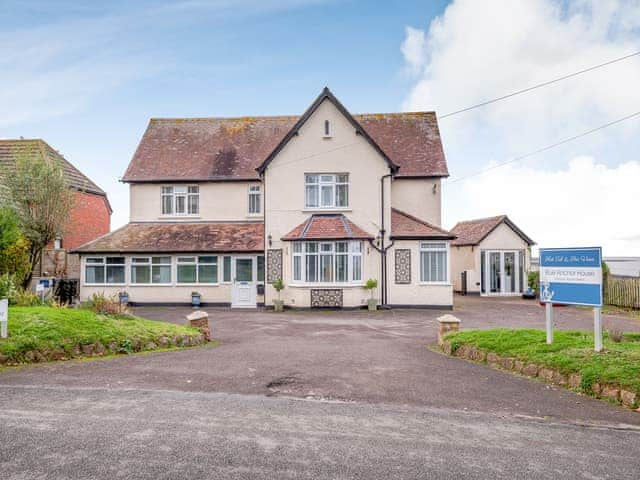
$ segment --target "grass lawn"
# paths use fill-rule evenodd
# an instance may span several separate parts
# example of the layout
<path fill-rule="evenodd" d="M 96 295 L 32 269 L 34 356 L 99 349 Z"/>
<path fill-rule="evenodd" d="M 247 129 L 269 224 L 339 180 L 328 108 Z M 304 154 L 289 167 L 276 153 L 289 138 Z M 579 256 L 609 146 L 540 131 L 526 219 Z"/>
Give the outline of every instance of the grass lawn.
<path fill-rule="evenodd" d="M 473 330 L 463 331 L 447 336 L 445 340 L 450 341 L 453 352 L 465 343 L 487 351 L 493 352 L 502 357 L 511 357 L 526 362 L 548 367 L 567 375 L 578 372 L 582 377 L 581 387 L 586 392 L 590 392 L 594 383 L 614 385 L 640 393 L 640 333 L 625 333 L 621 343 L 612 342 L 604 333 L 604 352 L 599 353 L 593 352 L 594 342 L 592 333 L 577 331 L 554 331 L 554 344 L 547 345 L 545 331 L 530 329 L 492 329 L 490 330 Z"/>
<path fill-rule="evenodd" d="M 8 330 L 9 338 L 0 340 L 0 357 L 4 363 L 16 363 L 51 360 L 96 354 L 123 353 L 180 345 L 185 343 L 190 344 L 192 339 L 197 337 L 200 332 L 194 328 L 168 323 L 148 320 L 126 315 L 105 316 L 86 309 L 72 309 L 41 306 L 37 307 L 9 307 Z"/>

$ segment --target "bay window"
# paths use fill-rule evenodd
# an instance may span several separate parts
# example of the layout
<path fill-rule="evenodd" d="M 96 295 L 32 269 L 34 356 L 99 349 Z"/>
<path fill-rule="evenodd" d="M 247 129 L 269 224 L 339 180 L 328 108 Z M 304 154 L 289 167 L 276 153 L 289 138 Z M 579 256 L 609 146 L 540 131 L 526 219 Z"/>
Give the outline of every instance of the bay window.
<path fill-rule="evenodd" d="M 293 242 L 292 247 L 292 275 L 294 283 L 317 283 L 326 284 L 362 282 L 362 241 L 336 241 L 334 242 Z"/>
<path fill-rule="evenodd" d="M 218 256 L 179 256 L 177 259 L 177 283 L 196 284 L 214 284 L 218 283 Z"/>
<path fill-rule="evenodd" d="M 448 248 L 446 242 L 421 242 L 420 247 L 420 281 L 424 283 L 446 283 L 449 281 L 448 266 Z"/>
<path fill-rule="evenodd" d="M 349 178 L 348 174 L 305 174 L 305 208 L 341 208 L 348 207 L 349 199 Z"/>
<path fill-rule="evenodd" d="M 131 284 L 171 284 L 171 266 L 172 262 L 170 256 L 154 256 L 152 257 L 135 257 L 131 258 Z"/>
<path fill-rule="evenodd" d="M 85 284 L 125 284 L 125 261 L 124 257 L 87 257 L 85 261 Z"/>
<path fill-rule="evenodd" d="M 188 186 L 182 185 L 176 185 L 174 186 L 163 186 L 161 196 L 162 202 L 162 215 L 199 215 L 199 186 L 195 185 Z"/>

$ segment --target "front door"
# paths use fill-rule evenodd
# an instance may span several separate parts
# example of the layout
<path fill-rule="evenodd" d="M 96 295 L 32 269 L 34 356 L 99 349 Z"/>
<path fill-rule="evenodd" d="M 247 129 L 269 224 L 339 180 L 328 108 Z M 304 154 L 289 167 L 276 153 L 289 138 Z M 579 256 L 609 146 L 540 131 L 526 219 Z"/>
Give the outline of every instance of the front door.
<path fill-rule="evenodd" d="M 482 284 L 482 292 L 489 295 L 516 295 L 521 293 L 524 280 L 523 261 L 524 256 L 521 251 L 481 251 L 483 271 Z M 485 290 L 484 278 L 488 278 L 488 289 Z"/>
<path fill-rule="evenodd" d="M 232 257 L 232 277 L 233 281 L 232 288 L 232 307 L 243 308 L 251 308 L 256 307 L 256 264 L 255 257 Z"/>

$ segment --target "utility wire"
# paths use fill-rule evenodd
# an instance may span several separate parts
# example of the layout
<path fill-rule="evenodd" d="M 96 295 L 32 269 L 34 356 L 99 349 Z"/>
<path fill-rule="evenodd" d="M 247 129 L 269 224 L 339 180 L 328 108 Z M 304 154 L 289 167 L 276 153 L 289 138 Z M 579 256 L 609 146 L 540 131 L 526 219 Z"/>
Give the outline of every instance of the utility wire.
<path fill-rule="evenodd" d="M 449 117 L 465 112 L 481 107 L 515 96 L 543 87 L 598 69 L 627 59 L 640 55 L 640 51 L 621 57 L 572 73 L 520 90 L 489 100 L 452 112 L 446 114 L 438 117 L 439 119 L 443 119 Z"/>
<path fill-rule="evenodd" d="M 527 158 L 567 143 L 617 124 L 638 116 L 640 116 L 640 111 L 636 112 L 626 116 L 597 127 L 573 136 L 559 141 L 531 152 L 513 158 L 504 162 L 474 173 L 449 181 L 448 184 L 456 183 L 501 167 Z"/>

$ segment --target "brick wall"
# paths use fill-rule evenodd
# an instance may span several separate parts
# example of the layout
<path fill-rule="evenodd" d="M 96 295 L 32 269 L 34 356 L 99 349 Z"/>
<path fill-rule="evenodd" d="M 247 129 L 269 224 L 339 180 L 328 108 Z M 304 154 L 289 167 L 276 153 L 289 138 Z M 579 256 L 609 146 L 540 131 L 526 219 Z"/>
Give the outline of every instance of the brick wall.
<path fill-rule="evenodd" d="M 63 248 L 68 249 L 72 249 L 93 240 L 102 235 L 110 232 L 110 212 L 105 197 L 88 193 L 80 192 L 75 192 L 75 204 L 71 214 L 71 218 L 63 239 Z"/>

